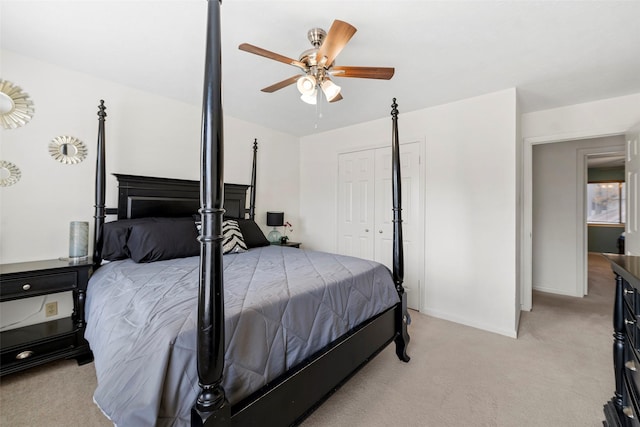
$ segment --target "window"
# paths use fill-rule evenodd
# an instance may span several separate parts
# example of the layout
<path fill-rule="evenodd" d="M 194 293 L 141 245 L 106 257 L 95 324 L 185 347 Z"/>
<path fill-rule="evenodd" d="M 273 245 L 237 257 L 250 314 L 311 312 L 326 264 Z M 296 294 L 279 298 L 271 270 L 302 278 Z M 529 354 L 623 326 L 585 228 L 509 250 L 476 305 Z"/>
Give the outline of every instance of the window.
<path fill-rule="evenodd" d="M 592 223 L 615 224 L 621 224 L 625 222 L 625 183 L 619 181 L 613 182 L 587 183 L 587 204 L 588 208 L 587 217 L 587 222 Z"/>

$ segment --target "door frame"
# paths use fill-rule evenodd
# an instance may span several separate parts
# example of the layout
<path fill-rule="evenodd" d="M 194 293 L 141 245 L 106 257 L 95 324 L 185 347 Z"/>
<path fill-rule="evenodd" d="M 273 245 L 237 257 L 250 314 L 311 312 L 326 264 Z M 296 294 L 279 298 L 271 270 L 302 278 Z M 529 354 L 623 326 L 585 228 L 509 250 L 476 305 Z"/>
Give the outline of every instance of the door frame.
<path fill-rule="evenodd" d="M 616 145 L 618 146 L 600 147 L 577 149 L 578 162 L 577 175 L 577 201 L 576 205 L 577 209 L 576 215 L 578 219 L 577 226 L 578 228 L 577 233 L 580 246 L 578 246 L 579 253 L 577 259 L 579 259 L 577 267 L 578 269 L 582 263 L 582 268 L 578 271 L 576 287 L 576 294 L 588 295 L 588 229 L 586 205 L 586 192 L 588 181 L 588 157 L 592 155 L 614 153 L 624 153 L 624 145 Z"/>
<path fill-rule="evenodd" d="M 639 224 L 640 218 L 640 212 L 632 212 L 632 209 L 638 208 L 638 201 L 640 198 L 638 195 L 640 168 L 638 162 L 640 159 L 640 121 L 629 128 L 625 133 L 625 167 L 626 197 L 625 249 L 625 254 L 640 255 L 640 228 Z"/>
<path fill-rule="evenodd" d="M 419 173 L 419 183 L 421 191 L 419 191 L 419 205 L 421 216 L 419 235 L 419 254 L 420 259 L 425 259 L 425 250 L 426 240 L 425 236 L 426 230 L 426 219 L 425 215 L 426 197 L 426 163 L 425 159 L 426 151 L 426 137 L 419 138 L 406 138 L 399 142 L 400 148 L 404 145 L 413 143 L 417 143 L 419 147 L 420 164 Z M 373 150 L 390 147 L 388 142 L 371 144 L 336 151 L 336 176 L 339 176 L 339 155 L 362 151 Z M 424 312 L 426 307 L 424 299 L 425 291 L 425 278 L 426 260 L 422 264 L 418 271 L 420 279 L 418 288 L 419 298 L 419 304 L 418 311 Z M 336 196 L 335 204 L 336 208 L 335 214 L 337 219 L 339 214 L 339 179 L 337 179 L 335 192 Z M 338 226 L 336 227 L 336 249 L 339 236 Z"/>
<path fill-rule="evenodd" d="M 533 146 L 539 144 L 556 143 L 586 139 L 625 135 L 626 128 L 611 127 L 595 131 L 585 131 L 534 137 L 523 138 L 523 169 L 521 219 L 522 223 L 521 236 L 520 281 L 520 309 L 526 311 L 532 311 L 532 272 L 533 210 Z M 583 255 L 576 257 L 576 275 L 579 279 L 578 287 L 585 290 L 587 277 L 586 272 L 587 265 L 586 246 L 586 219 L 582 222 L 578 222 L 583 232 L 578 232 L 576 250 L 584 250 Z M 579 209 L 584 213 L 583 205 L 577 204 Z M 583 201 L 585 197 L 581 191 L 582 196 Z"/>

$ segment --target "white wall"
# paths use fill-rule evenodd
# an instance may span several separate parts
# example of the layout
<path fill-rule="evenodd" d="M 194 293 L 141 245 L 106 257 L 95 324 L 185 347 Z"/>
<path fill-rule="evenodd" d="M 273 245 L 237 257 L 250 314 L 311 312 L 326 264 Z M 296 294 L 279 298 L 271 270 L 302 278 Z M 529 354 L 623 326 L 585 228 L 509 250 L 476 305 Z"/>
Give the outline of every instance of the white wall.
<path fill-rule="evenodd" d="M 522 115 L 522 137 L 535 143 L 549 142 L 609 135 L 614 134 L 622 134 L 640 120 L 640 93 L 635 94 L 557 108 L 525 114 Z"/>
<path fill-rule="evenodd" d="M 150 94 L 2 50 L 2 78 L 13 82 L 30 95 L 35 107 L 35 115 L 27 125 L 17 129 L 1 130 L 0 158 L 16 164 L 22 172 L 22 179 L 13 186 L 0 188 L 0 262 L 4 263 L 55 258 L 68 255 L 68 234 L 69 220 L 93 221 L 95 152 L 98 122 L 97 115 L 99 100 L 104 98 L 107 108 L 106 133 L 107 207 L 115 207 L 117 202 L 116 180 L 110 173 L 118 173 L 188 179 L 199 179 L 199 156 L 201 107 Z M 285 211 L 288 220 L 295 224 L 298 220 L 299 168 L 298 137 L 225 116 L 225 182 L 249 184 L 251 175 L 252 144 L 255 137 L 259 140 L 258 165 L 257 222 L 267 231 L 265 211 L 277 209 Z M 48 145 L 53 138 L 61 135 L 72 135 L 83 141 L 89 150 L 88 158 L 78 165 L 62 165 L 49 156 Z"/>
<path fill-rule="evenodd" d="M 516 219 L 517 213 L 516 140 L 516 97 L 515 88 L 419 111 L 402 114 L 402 99 L 400 99 L 399 133 L 401 142 L 426 140 L 426 186 L 425 259 L 426 281 L 422 306 L 427 314 L 510 336 L 516 336 Z M 337 231 L 336 226 L 338 153 L 362 148 L 389 145 L 391 138 L 391 117 L 302 138 L 300 150 L 300 214 L 303 219 L 303 239 L 306 247 L 334 252 L 337 247 Z"/>
<path fill-rule="evenodd" d="M 607 137 L 534 145 L 533 150 L 533 258 L 532 279 L 533 289 L 554 293 L 579 297 L 584 296 L 583 283 L 579 278 L 575 267 L 578 263 L 578 258 L 585 255 L 577 244 L 580 240 L 578 235 L 585 232 L 584 222 L 579 211 L 584 212 L 584 201 L 580 196 L 580 192 L 584 193 L 584 180 L 586 172 L 584 168 L 584 150 L 597 149 L 602 152 L 624 150 L 624 136 Z"/>

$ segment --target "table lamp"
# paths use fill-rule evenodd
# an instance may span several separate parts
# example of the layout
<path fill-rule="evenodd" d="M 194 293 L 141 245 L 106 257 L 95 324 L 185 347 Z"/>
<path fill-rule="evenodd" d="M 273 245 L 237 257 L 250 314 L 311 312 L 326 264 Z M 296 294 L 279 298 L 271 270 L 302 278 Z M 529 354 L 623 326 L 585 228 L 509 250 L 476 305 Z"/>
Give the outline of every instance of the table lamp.
<path fill-rule="evenodd" d="M 284 212 L 267 212 L 267 225 L 273 227 L 273 230 L 268 234 L 267 238 L 270 242 L 275 243 L 279 243 L 281 238 L 281 234 L 276 228 L 284 225 Z"/>

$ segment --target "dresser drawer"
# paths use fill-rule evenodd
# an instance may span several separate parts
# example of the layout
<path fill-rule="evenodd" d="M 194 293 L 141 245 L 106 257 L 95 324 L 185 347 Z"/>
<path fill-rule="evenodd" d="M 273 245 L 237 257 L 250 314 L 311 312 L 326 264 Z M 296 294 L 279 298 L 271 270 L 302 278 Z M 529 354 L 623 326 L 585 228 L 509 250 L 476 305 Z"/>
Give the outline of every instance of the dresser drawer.
<path fill-rule="evenodd" d="M 637 294 L 638 291 L 632 286 L 629 283 L 629 282 L 623 279 L 623 287 L 624 299 L 631 308 L 633 312 L 637 313 L 640 311 L 638 305 L 640 303 L 640 299 Z"/>
<path fill-rule="evenodd" d="M 77 276 L 76 272 L 63 272 L 44 275 L 40 275 L 26 276 L 18 278 L 3 279 L 1 285 L 2 300 L 7 300 L 39 295 L 69 290 L 74 290 L 77 286 Z"/>
<path fill-rule="evenodd" d="M 624 347 L 624 367 L 625 375 L 629 377 L 630 381 L 634 386 L 636 390 L 640 390 L 640 362 L 638 359 L 638 353 L 631 346 L 628 339 Z"/>
<path fill-rule="evenodd" d="M 623 413 L 626 418 L 624 420 L 624 425 L 628 427 L 640 427 L 640 420 L 638 408 L 638 397 L 635 387 L 630 380 L 628 375 L 624 375 L 624 387 L 622 399 Z"/>
<path fill-rule="evenodd" d="M 625 333 L 634 349 L 638 350 L 640 347 L 640 332 L 638 328 L 638 319 L 636 315 L 632 312 L 627 304 L 624 304 L 624 315 Z"/>

